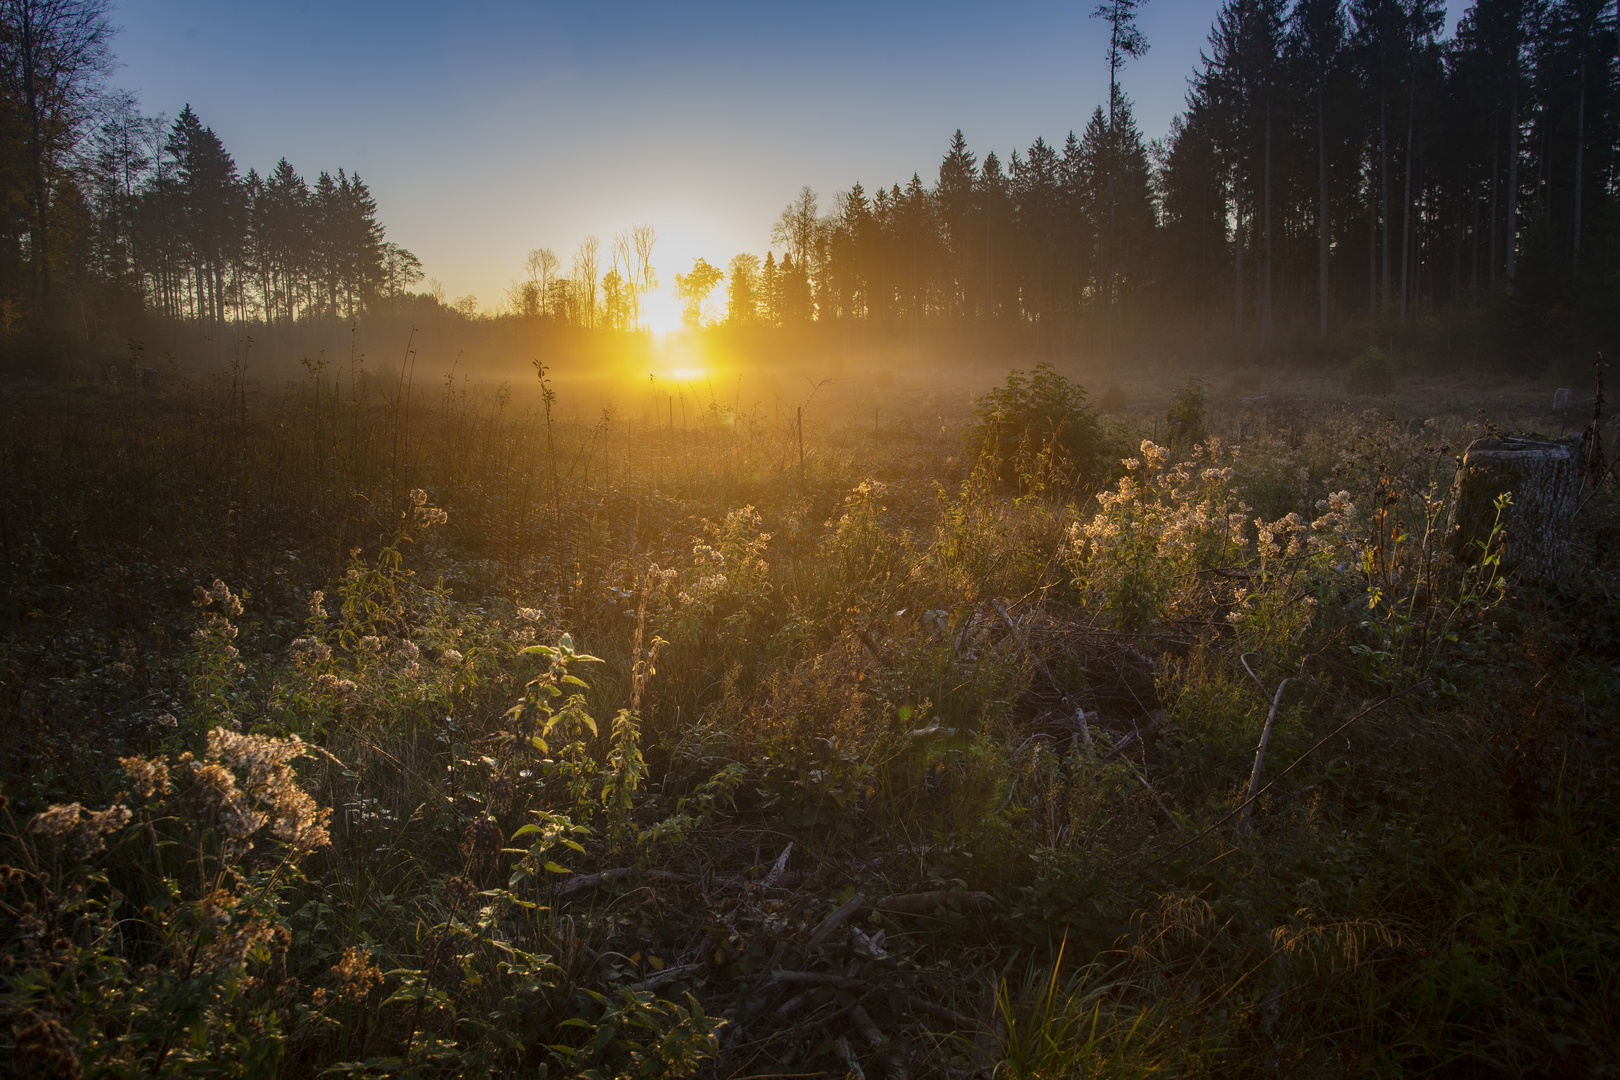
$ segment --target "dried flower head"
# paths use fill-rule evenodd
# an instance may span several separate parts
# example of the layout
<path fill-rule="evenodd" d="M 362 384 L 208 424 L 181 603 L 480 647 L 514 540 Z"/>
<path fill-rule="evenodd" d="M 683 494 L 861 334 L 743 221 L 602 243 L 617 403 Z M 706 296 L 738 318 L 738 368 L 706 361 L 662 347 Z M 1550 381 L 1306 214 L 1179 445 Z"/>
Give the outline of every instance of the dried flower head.
<path fill-rule="evenodd" d="M 354 681 L 346 678 L 340 678 L 330 673 L 323 673 L 314 680 L 314 686 L 318 689 L 329 693 L 341 700 L 348 700 L 358 695 L 359 687 Z"/>
<path fill-rule="evenodd" d="M 78 825 L 84 813 L 82 805 L 77 802 L 72 803 L 53 805 L 36 815 L 30 825 L 30 831 L 52 838 L 60 837 L 74 830 Z"/>
<path fill-rule="evenodd" d="M 418 488 L 410 490 L 409 499 L 413 506 L 423 506 L 427 501 L 428 496 L 425 490 Z"/>
<path fill-rule="evenodd" d="M 294 662 L 303 665 L 309 665 L 324 662 L 331 657 L 331 647 L 314 638 L 306 637 L 293 640 L 289 646 L 289 652 Z"/>
<path fill-rule="evenodd" d="M 228 618 L 240 615 L 243 609 L 240 598 L 232 594 L 227 585 L 220 579 L 216 578 L 208 588 L 196 587 L 193 593 L 193 605 L 200 608 L 216 603 Z"/>
<path fill-rule="evenodd" d="M 440 662 L 446 666 L 452 666 L 459 665 L 464 660 L 463 655 L 460 651 L 453 649 L 444 649 L 440 656 Z"/>
<path fill-rule="evenodd" d="M 158 795 L 166 795 L 171 789 L 168 764 L 160 760 L 132 756 L 120 759 L 120 763 L 131 781 L 136 795 L 143 799 Z"/>
<path fill-rule="evenodd" d="M 339 961 L 330 971 L 338 982 L 338 996 L 343 1000 L 360 1005 L 370 996 L 371 992 L 383 982 L 382 973 L 368 952 L 358 947 L 351 946 L 344 951 Z"/>
<path fill-rule="evenodd" d="M 117 805 L 102 811 L 86 811 L 80 803 L 50 806 L 34 818 L 30 825 L 30 831 L 55 839 L 73 838 L 75 851 L 83 857 L 104 850 L 106 835 L 126 826 L 133 815 L 125 806 Z"/>
<path fill-rule="evenodd" d="M 296 735 L 283 739 L 216 728 L 209 732 L 205 761 L 191 764 L 193 775 L 218 808 L 220 826 L 233 853 L 240 854 L 251 848 L 253 836 L 268 824 L 272 836 L 300 855 L 330 842 L 325 826 L 331 811 L 319 807 L 298 782 L 289 762 L 308 754 L 308 748 Z"/>

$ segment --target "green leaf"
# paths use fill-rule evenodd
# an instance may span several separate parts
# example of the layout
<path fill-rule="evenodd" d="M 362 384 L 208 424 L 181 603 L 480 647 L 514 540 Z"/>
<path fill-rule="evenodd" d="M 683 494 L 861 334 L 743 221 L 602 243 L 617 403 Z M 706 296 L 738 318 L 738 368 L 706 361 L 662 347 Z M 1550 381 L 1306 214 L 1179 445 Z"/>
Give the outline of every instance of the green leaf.
<path fill-rule="evenodd" d="M 544 868 L 551 873 L 564 874 L 571 874 L 573 871 L 553 861 L 548 861 L 544 863 Z"/>

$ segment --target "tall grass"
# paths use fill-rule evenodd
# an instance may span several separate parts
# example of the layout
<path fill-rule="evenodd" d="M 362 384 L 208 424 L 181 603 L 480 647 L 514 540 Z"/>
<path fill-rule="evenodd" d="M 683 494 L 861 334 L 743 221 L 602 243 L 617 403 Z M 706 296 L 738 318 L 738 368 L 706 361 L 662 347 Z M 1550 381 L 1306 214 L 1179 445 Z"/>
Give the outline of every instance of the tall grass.
<path fill-rule="evenodd" d="M 2 638 L 5 827 L 1 1054 L 16 1072 L 146 1076 L 212 1067 L 245 1075 L 667 1075 L 843 1072 L 851 1059 L 889 1075 L 1221 1073 L 1514 1075 L 1616 1068 L 1616 895 L 1613 508 L 1601 497 L 1585 510 L 1577 581 L 1556 593 L 1437 557 L 1433 530 L 1472 417 L 1434 407 L 1430 424 L 1356 410 L 1242 420 L 1210 410 L 1201 442 L 1175 454 L 1151 440 L 1155 414 L 1118 407 L 1086 430 L 1128 460 L 1082 477 L 1049 439 L 812 419 L 801 474 L 797 423 L 715 401 L 566 412 L 541 383 L 483 388 L 367 374 L 359 361 L 274 390 L 228 374 L 147 391 L 102 385 L 5 388 L 4 500 L 21 628 Z"/>

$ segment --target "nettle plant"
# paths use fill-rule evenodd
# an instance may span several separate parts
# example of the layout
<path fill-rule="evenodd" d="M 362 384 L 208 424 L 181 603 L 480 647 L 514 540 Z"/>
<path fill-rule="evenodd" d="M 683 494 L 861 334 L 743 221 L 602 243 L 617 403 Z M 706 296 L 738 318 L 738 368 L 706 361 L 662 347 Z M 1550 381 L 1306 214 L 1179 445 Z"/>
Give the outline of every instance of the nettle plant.
<path fill-rule="evenodd" d="M 763 519 L 751 504 L 728 512 L 720 522 L 703 521 L 703 536 L 693 541 L 691 566 L 678 571 L 661 571 L 644 585 L 648 588 L 668 585 L 676 590 L 666 624 L 670 639 L 690 644 L 712 629 L 720 628 L 741 647 L 755 630 L 772 592 L 766 554 L 773 535 L 762 530 Z"/>
<path fill-rule="evenodd" d="M 478 654 L 494 650 L 510 655 L 510 646 L 490 626 L 458 618 L 458 610 L 441 585 L 424 586 L 404 564 L 404 551 L 448 519 L 445 510 L 428 505 L 426 492 L 415 489 L 398 534 L 369 562 L 357 548 L 350 552 L 350 563 L 331 597 L 337 614 L 332 616 L 324 590 L 310 595 L 304 635 L 290 642 L 287 654 L 301 675 L 281 684 L 276 702 L 284 725 L 317 735 L 339 718 L 362 710 L 375 719 L 402 716 L 410 705 L 447 704 L 454 693 L 476 679 Z"/>

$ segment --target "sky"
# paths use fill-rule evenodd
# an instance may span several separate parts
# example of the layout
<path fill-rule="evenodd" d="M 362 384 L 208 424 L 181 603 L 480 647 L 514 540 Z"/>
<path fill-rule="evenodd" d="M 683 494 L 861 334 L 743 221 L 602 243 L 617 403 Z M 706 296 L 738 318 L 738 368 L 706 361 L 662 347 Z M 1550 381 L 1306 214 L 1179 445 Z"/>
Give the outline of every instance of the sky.
<path fill-rule="evenodd" d="M 364 177 L 390 239 L 415 253 L 449 298 L 473 294 L 486 310 L 496 307 L 532 248 L 551 247 L 566 267 L 580 239 L 647 222 L 659 231 L 654 256 L 668 310 L 672 278 L 700 256 L 721 267 L 738 251 L 766 252 L 771 224 L 804 184 L 814 189 L 828 213 L 839 190 L 907 182 L 914 170 L 929 184 L 957 127 L 977 154 L 1025 148 L 1039 135 L 1058 145 L 1107 97 L 1106 24 L 1087 16 L 1094 3 L 826 2 L 816 6 L 753 2 L 565 4 L 498 0 L 365 0 L 125 0 L 117 6 L 116 85 L 136 93 L 147 113 L 174 115 L 187 103 L 219 134 L 242 168 L 266 172 L 283 155 L 307 178 L 342 167 Z M 1145 136 L 1160 137 L 1181 105 L 1219 0 L 1149 0 L 1139 17 L 1150 51 L 1129 63 L 1122 80 Z"/>

